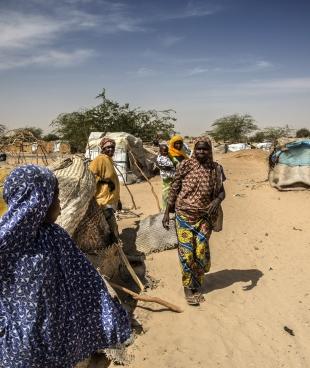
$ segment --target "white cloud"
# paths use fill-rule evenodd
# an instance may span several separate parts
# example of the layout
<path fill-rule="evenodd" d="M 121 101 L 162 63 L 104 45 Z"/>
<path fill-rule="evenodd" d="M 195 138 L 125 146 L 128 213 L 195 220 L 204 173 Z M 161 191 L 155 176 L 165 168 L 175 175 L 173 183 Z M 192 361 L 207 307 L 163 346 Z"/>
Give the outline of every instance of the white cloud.
<path fill-rule="evenodd" d="M 37 44 L 47 43 L 61 31 L 62 27 L 58 22 L 39 15 L 24 15 L 14 12 L 1 12 L 0 17 L 0 48 L 25 48 Z"/>
<path fill-rule="evenodd" d="M 310 90 L 310 77 L 306 77 L 302 78 L 285 78 L 281 79 L 261 80 L 255 80 L 249 83 L 243 85 L 249 89 L 260 91 L 262 91 L 281 92 L 287 93 L 288 92 L 294 92 Z"/>
<path fill-rule="evenodd" d="M 69 8 L 55 7 L 48 13 L 31 12 L 1 9 L 0 14 L 0 48 L 24 48 L 36 45 L 46 44 L 62 36 L 66 33 L 79 31 L 97 27 L 101 19 L 96 15 L 85 12 L 75 8 Z"/>
<path fill-rule="evenodd" d="M 150 68 L 146 67 L 140 67 L 139 69 L 133 72 L 129 72 L 130 75 L 142 78 L 153 76 L 159 73 L 156 72 L 156 71 Z"/>
<path fill-rule="evenodd" d="M 268 61 L 264 60 L 259 60 L 255 61 L 251 60 L 249 61 L 239 61 L 237 62 L 231 61 L 229 66 L 218 66 L 213 68 L 212 70 L 216 72 L 231 73 L 247 73 L 252 72 L 267 71 L 275 68 L 274 64 Z"/>
<path fill-rule="evenodd" d="M 166 52 L 159 52 L 155 51 L 152 49 L 145 49 L 141 54 L 142 57 L 157 63 L 173 65 L 184 65 L 191 64 L 195 65 L 208 62 L 210 61 L 210 58 L 206 57 L 191 57 L 183 56 L 185 57 L 180 56 L 176 57 L 171 54 L 167 54 Z"/>
<path fill-rule="evenodd" d="M 200 17 L 208 16 L 216 13 L 223 9 L 221 8 L 223 7 L 211 5 L 204 2 L 199 2 L 191 1 L 187 3 L 186 7 L 178 9 L 173 12 L 166 14 L 162 16 L 162 20 L 185 19 L 187 18 Z"/>
<path fill-rule="evenodd" d="M 309 94 L 310 90 L 310 77 L 304 77 L 302 78 L 284 78 L 260 80 L 254 80 L 247 82 L 241 82 L 232 84 L 230 83 L 219 83 L 212 88 L 207 90 L 202 90 L 198 91 L 200 97 L 207 98 L 219 98 L 223 99 L 230 98 L 243 98 L 247 97 L 251 98 L 260 97 L 264 98 L 268 95 L 268 98 L 274 97 L 278 98 L 283 95 L 290 96 L 301 94 Z"/>
<path fill-rule="evenodd" d="M 92 56 L 94 55 L 94 51 L 85 49 L 78 49 L 71 52 L 65 52 L 57 50 L 47 50 L 39 54 L 30 56 L 29 55 L 19 56 L 13 56 L 4 59 L 0 57 L 0 70 L 5 70 L 14 68 L 34 65 L 41 66 L 64 67 L 81 64 Z"/>
<path fill-rule="evenodd" d="M 194 63 L 192 64 L 198 63 L 202 63 L 209 62 L 210 60 L 210 58 L 206 57 L 192 57 L 188 58 L 187 57 L 183 58 L 179 58 L 174 61 L 178 64 L 189 64 Z"/>
<path fill-rule="evenodd" d="M 88 30 L 99 33 L 132 32 L 142 30 L 137 19 L 128 16 L 128 8 L 125 4 L 102 1 L 98 2 L 101 10 L 94 14 L 87 12 L 83 7 L 89 0 L 65 0 L 61 2 L 53 0 L 46 0 L 42 3 L 38 0 L 30 0 L 26 3 L 13 2 L 10 7 L 0 3 L 0 67 L 4 69 L 36 64 L 47 65 L 54 60 L 57 66 L 71 64 L 69 56 L 73 55 L 82 61 L 90 57 L 93 53 L 87 51 L 87 58 L 82 45 L 77 52 L 62 52 L 64 40 L 68 41 L 68 35 Z M 18 11 L 14 9 L 22 9 Z"/>
<path fill-rule="evenodd" d="M 254 64 L 254 68 L 255 66 L 259 69 L 266 69 L 273 68 L 274 66 L 271 62 L 264 60 L 260 60 L 258 61 Z"/>
<path fill-rule="evenodd" d="M 87 49 L 78 49 L 71 52 L 64 52 L 56 50 L 50 50 L 44 54 L 39 55 L 33 58 L 32 62 L 38 64 L 44 65 L 63 66 L 69 66 L 79 64 L 85 61 L 94 55 L 94 51 Z"/>
<path fill-rule="evenodd" d="M 2 10 L 0 14 L 0 69 L 3 70 L 29 66 L 33 65 L 48 66 L 54 66 L 58 67 L 78 64 L 86 60 L 95 53 L 91 50 L 82 48 L 71 51 L 62 51 L 61 42 L 63 36 L 67 33 L 82 30 L 86 28 L 94 27 L 96 23 L 96 17 L 74 9 L 65 15 L 56 16 L 26 12 L 22 13 L 10 10 Z M 60 46 L 57 50 L 57 42 Z"/>
<path fill-rule="evenodd" d="M 178 43 L 184 39 L 184 37 L 176 36 L 172 35 L 168 35 L 161 38 L 161 44 L 165 47 L 170 47 Z"/>
<path fill-rule="evenodd" d="M 200 74 L 206 73 L 208 70 L 208 69 L 200 67 L 196 67 L 190 70 L 186 73 L 189 76 L 194 76 Z"/>

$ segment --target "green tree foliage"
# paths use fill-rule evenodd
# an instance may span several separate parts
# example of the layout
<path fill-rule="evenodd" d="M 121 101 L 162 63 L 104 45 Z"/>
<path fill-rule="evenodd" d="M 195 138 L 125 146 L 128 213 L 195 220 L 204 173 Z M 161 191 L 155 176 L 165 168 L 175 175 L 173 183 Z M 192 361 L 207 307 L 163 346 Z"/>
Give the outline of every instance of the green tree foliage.
<path fill-rule="evenodd" d="M 283 137 L 287 136 L 289 128 L 275 127 L 268 127 L 264 129 L 255 133 L 254 135 L 250 137 L 250 141 L 253 142 L 273 141 L 275 141 L 282 137 Z"/>
<path fill-rule="evenodd" d="M 29 126 L 25 127 L 25 130 L 27 130 L 31 132 L 37 139 L 41 139 L 42 138 L 43 130 L 40 128 L 34 127 L 32 126 L 28 127 Z"/>
<path fill-rule="evenodd" d="M 248 140 L 247 135 L 252 131 L 256 130 L 257 128 L 255 121 L 250 115 L 246 114 L 242 115 L 238 114 L 234 114 L 228 116 L 217 119 L 212 125 L 213 128 L 210 134 L 216 141 L 235 142 L 235 143 L 244 141 Z"/>
<path fill-rule="evenodd" d="M 305 128 L 303 128 L 296 131 L 296 136 L 297 138 L 310 137 L 310 131 L 307 129 Z"/>
<path fill-rule="evenodd" d="M 287 135 L 288 131 L 288 128 L 274 127 L 268 127 L 270 128 L 265 128 L 264 131 L 265 138 L 266 140 L 275 141 L 282 137 L 288 136 Z"/>
<path fill-rule="evenodd" d="M 252 142 L 262 142 L 267 139 L 266 138 L 264 131 L 259 131 L 254 134 L 254 135 L 250 137 L 249 141 Z"/>
<path fill-rule="evenodd" d="M 49 133 L 45 135 L 42 138 L 43 140 L 48 141 L 56 141 L 60 139 L 59 136 L 53 133 Z"/>
<path fill-rule="evenodd" d="M 55 128 L 54 132 L 63 140 L 68 141 L 73 149 L 80 152 L 85 150 L 89 135 L 92 131 L 109 132 L 124 131 L 139 137 L 145 141 L 149 141 L 153 140 L 159 130 L 163 132 L 163 138 L 169 138 L 169 133 L 174 127 L 175 118 L 172 110 L 159 111 L 151 110 L 131 109 L 127 103 L 123 105 L 111 100 L 107 99 L 104 91 L 96 97 L 102 99 L 101 103 L 93 108 L 77 112 L 67 113 L 59 115 L 52 123 Z"/>

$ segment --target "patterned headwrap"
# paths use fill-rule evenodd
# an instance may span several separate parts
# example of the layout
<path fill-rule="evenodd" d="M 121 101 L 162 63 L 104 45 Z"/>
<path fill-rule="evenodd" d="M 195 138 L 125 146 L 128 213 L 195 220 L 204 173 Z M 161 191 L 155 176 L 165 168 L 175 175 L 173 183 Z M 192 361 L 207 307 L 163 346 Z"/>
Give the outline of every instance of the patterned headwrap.
<path fill-rule="evenodd" d="M 17 167 L 7 178 L 4 185 L 4 197 L 9 209 L 0 220 L 0 321 L 1 343 L 1 365 L 7 368 L 24 367 L 43 367 L 47 368 L 72 367 L 93 352 L 125 341 L 130 335 L 130 328 L 126 313 L 118 302 L 111 298 L 101 277 L 65 231 L 56 224 L 46 224 L 45 219 L 49 208 L 53 200 L 57 181 L 55 175 L 49 169 L 33 165 Z"/>
<path fill-rule="evenodd" d="M 103 137 L 100 143 L 100 147 L 102 151 L 106 146 L 111 145 L 116 146 L 116 144 L 115 140 L 107 137 Z"/>
<path fill-rule="evenodd" d="M 182 150 L 179 150 L 174 147 L 174 144 L 178 141 L 182 141 L 183 143 L 183 137 L 179 135 L 175 135 L 170 139 L 168 149 L 169 147 L 169 155 L 172 157 L 183 157 L 186 159 L 188 159 L 188 157 L 186 153 Z"/>
<path fill-rule="evenodd" d="M 207 143 L 210 148 L 209 152 L 208 150 L 208 155 L 207 160 L 206 162 L 210 164 L 213 163 L 212 143 L 208 136 L 200 136 L 202 137 L 197 137 L 194 141 L 194 147 L 192 155 L 192 158 L 196 159 L 195 150 L 196 145 L 199 143 Z"/>
<path fill-rule="evenodd" d="M 35 237 L 47 214 L 49 208 L 52 203 L 57 180 L 54 174 L 46 168 L 33 165 L 26 165 L 15 169 L 7 178 L 4 184 L 4 190 L 3 195 L 4 199 L 8 205 L 9 210 L 1 220 L 0 225 L 0 250 L 16 248 L 20 246 L 24 246 L 25 238 L 25 233 L 29 236 Z"/>

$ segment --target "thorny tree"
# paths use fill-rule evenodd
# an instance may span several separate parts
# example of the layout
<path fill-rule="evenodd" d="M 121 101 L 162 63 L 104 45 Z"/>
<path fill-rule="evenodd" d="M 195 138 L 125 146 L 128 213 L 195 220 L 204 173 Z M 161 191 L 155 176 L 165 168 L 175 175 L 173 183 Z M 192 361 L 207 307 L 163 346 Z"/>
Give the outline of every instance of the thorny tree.
<path fill-rule="evenodd" d="M 100 104 L 92 108 L 77 112 L 65 113 L 58 116 L 52 123 L 55 128 L 54 133 L 58 135 L 61 139 L 69 142 L 73 150 L 81 152 L 85 150 L 89 135 L 92 131 L 109 132 L 123 131 L 135 135 L 145 141 L 151 141 L 156 135 L 158 131 L 163 132 L 163 138 L 168 138 L 169 132 L 173 130 L 175 119 L 173 110 L 163 110 L 165 111 L 149 110 L 145 111 L 138 108 L 134 109 L 130 108 L 128 103 L 123 105 L 106 98 L 105 89 L 96 97 L 103 100 Z"/>

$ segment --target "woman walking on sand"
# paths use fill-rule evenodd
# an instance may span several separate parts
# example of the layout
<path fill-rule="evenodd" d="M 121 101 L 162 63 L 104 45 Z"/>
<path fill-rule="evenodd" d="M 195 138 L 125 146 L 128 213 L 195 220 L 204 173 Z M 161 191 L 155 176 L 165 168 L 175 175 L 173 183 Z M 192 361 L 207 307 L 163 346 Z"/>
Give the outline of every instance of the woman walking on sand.
<path fill-rule="evenodd" d="M 7 178 L 4 185 L 4 198 L 9 208 L 0 221 L 0 366 L 7 368 L 71 368 L 80 361 L 88 357 L 97 350 L 118 345 L 126 341 L 132 335 L 127 314 L 117 300 L 112 299 L 101 277 L 63 229 L 54 223 L 60 213 L 60 207 L 58 195 L 58 183 L 54 174 L 46 168 L 33 165 L 27 165 L 15 169 Z"/>
<path fill-rule="evenodd" d="M 213 161 L 211 140 L 207 137 L 199 137 L 194 142 L 194 149 L 192 158 L 185 160 L 178 166 L 174 180 L 171 186 L 168 201 L 168 205 L 165 212 L 163 220 L 163 225 L 167 230 L 169 227 L 169 212 L 176 212 L 176 227 L 178 242 L 178 251 L 180 262 L 182 269 L 182 281 L 187 302 L 191 305 L 198 305 L 202 300 L 200 290 L 205 273 L 209 271 L 211 265 L 210 260 L 209 240 L 215 223 L 218 218 L 220 205 L 225 197 L 225 193 L 223 183 L 225 176 L 221 165 Z"/>

